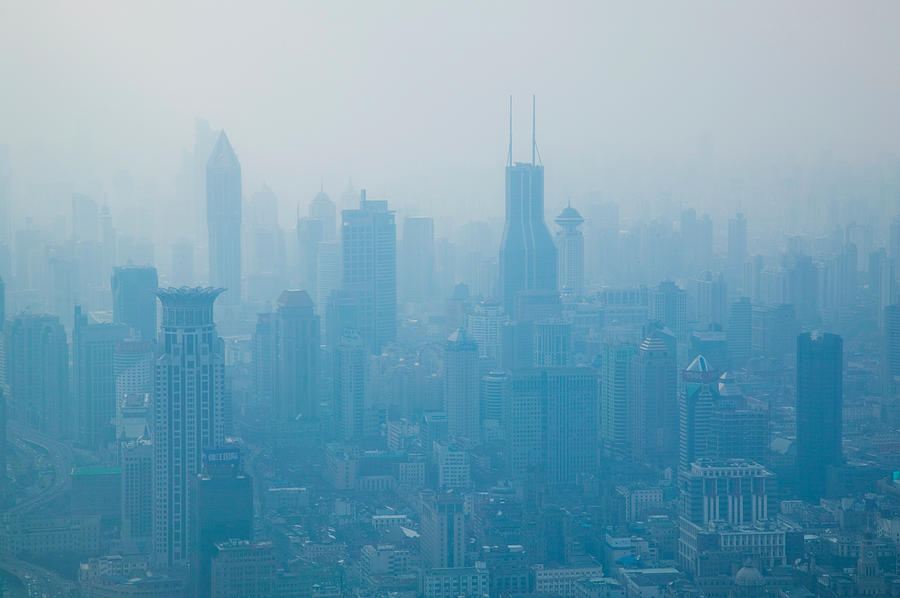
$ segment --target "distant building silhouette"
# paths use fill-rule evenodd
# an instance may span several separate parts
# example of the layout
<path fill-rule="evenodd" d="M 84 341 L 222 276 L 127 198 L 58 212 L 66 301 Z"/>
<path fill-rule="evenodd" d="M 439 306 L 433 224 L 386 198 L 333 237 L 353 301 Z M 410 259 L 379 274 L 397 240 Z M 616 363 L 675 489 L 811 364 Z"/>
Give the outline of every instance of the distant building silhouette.
<path fill-rule="evenodd" d="M 157 299 L 154 292 L 158 285 L 157 271 L 154 267 L 144 266 L 124 266 L 115 268 L 111 280 L 111 287 L 113 298 L 113 312 L 114 321 L 129 326 L 135 337 L 148 342 L 155 342 L 157 337 Z"/>
<path fill-rule="evenodd" d="M 401 294 L 403 300 L 409 302 L 423 302 L 432 297 L 434 288 L 435 251 L 434 242 L 434 222 L 432 218 L 416 218 L 406 217 L 403 223 L 403 240 L 401 248 L 400 261 L 402 266 L 400 270 Z"/>
<path fill-rule="evenodd" d="M 241 303 L 241 243 L 242 197 L 241 166 L 235 153 L 225 133 L 221 132 L 206 165 L 206 189 L 207 223 L 209 238 L 209 281 L 213 286 L 225 288 L 226 292 L 222 303 L 234 305 Z"/>
<path fill-rule="evenodd" d="M 320 323 L 309 294 L 302 290 L 286 290 L 278 298 L 275 322 L 275 388 L 276 416 L 283 421 L 300 418 L 311 420 L 317 417 L 319 398 L 319 373 Z"/>
<path fill-rule="evenodd" d="M 578 228 L 585 222 L 579 212 L 569 204 L 554 221 L 560 228 L 556 235 L 556 245 L 558 253 L 558 288 L 561 293 L 581 297 L 584 293 L 584 274 L 585 270 L 584 255 L 584 235 Z"/>

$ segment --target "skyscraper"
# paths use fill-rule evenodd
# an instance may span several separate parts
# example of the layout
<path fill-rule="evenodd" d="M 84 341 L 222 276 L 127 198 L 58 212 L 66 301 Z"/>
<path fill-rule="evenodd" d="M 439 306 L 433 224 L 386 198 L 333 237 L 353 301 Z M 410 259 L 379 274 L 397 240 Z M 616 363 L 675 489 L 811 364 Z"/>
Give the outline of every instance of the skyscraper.
<path fill-rule="evenodd" d="M 223 302 L 233 305 L 241 303 L 241 241 L 242 197 L 241 166 L 224 131 L 220 135 L 206 165 L 206 185 L 207 223 L 209 239 L 209 283 L 217 287 L 223 287 L 226 291 Z"/>
<path fill-rule="evenodd" d="M 320 242 L 317 248 L 316 277 L 316 293 L 315 300 L 317 313 L 321 316 L 325 315 L 329 297 L 333 291 L 340 289 L 342 273 L 341 246 L 341 241 L 332 240 Z"/>
<path fill-rule="evenodd" d="M 286 290 L 278 298 L 275 324 L 275 386 L 276 416 L 283 421 L 301 418 L 307 420 L 316 418 L 319 401 L 319 374 L 320 322 L 308 292 L 301 290 Z"/>
<path fill-rule="evenodd" d="M 197 541 L 196 502 L 196 476 L 200 473 L 203 450 L 219 447 L 224 443 L 229 405 L 226 393 L 224 370 L 224 344 L 218 336 L 213 318 L 213 305 L 222 289 L 199 288 L 161 289 L 156 292 L 164 308 L 160 336 L 162 351 L 156 367 L 156 395 L 154 403 L 154 491 L 153 553 L 155 564 L 163 568 L 188 564 Z"/>
<path fill-rule="evenodd" d="M 445 390 L 445 409 L 448 421 L 448 431 L 451 436 L 462 437 L 474 440 L 480 438 L 480 428 L 478 346 L 468 335 L 463 328 L 459 328 L 450 336 L 445 344 L 444 362 Z"/>
<path fill-rule="evenodd" d="M 269 410 L 274 417 L 276 411 L 275 403 L 276 353 L 277 355 L 275 324 L 276 315 L 270 312 L 258 313 L 255 329 L 252 338 L 252 356 L 255 396 L 260 405 Z"/>
<path fill-rule="evenodd" d="M 138 266 L 115 267 L 111 281 L 113 300 L 114 322 L 129 325 L 135 337 L 148 342 L 155 342 L 157 337 L 157 300 L 154 292 L 158 285 L 157 271 L 154 267 Z"/>
<path fill-rule="evenodd" d="M 297 224 L 297 234 L 300 288 L 306 290 L 312 298 L 317 295 L 317 283 L 318 251 L 320 243 L 324 240 L 324 222 L 318 219 L 310 218 L 299 218 Z"/>
<path fill-rule="evenodd" d="M 805 499 L 814 502 L 825 495 L 828 470 L 842 464 L 842 383 L 843 365 L 842 340 L 840 336 L 828 333 L 803 333 L 797 337 L 797 461 L 798 479 L 801 483 L 800 492 Z"/>
<path fill-rule="evenodd" d="M 538 367 L 565 367 L 571 365 L 573 354 L 572 324 L 557 318 L 535 322 L 533 326 L 534 334 L 533 346 L 534 354 L 533 366 Z"/>
<path fill-rule="evenodd" d="M 637 350 L 634 345 L 622 343 L 607 343 L 603 345 L 600 403 L 601 415 L 600 420 L 602 425 L 600 436 L 604 455 L 624 459 L 630 454 L 629 440 L 630 436 L 629 424 L 630 420 L 629 411 L 631 407 L 634 381 L 632 371 L 634 356 Z"/>
<path fill-rule="evenodd" d="M 450 491 L 423 496 L 422 537 L 422 556 L 425 567 L 431 569 L 457 567 L 465 567 L 465 548 L 466 544 L 465 523 L 462 494 Z"/>
<path fill-rule="evenodd" d="M 884 307 L 884 320 L 883 333 L 884 337 L 883 352 L 883 395 L 885 399 L 895 401 L 900 399 L 900 303 Z"/>
<path fill-rule="evenodd" d="M 113 422 L 116 415 L 116 381 L 114 363 L 116 347 L 128 334 L 128 327 L 123 324 L 90 322 L 87 314 L 83 313 L 80 306 L 76 306 L 73 335 L 74 393 L 77 430 L 76 436 L 83 445 L 97 449 L 104 443 L 112 441 L 115 437 Z"/>
<path fill-rule="evenodd" d="M 66 333 L 58 317 L 24 313 L 10 320 L 4 330 L 4 346 L 6 365 L 6 380 L 10 393 L 9 399 L 9 412 L 44 434 L 66 436 L 72 431 L 73 413 L 69 399 L 69 357 Z"/>
<path fill-rule="evenodd" d="M 708 437 L 709 438 L 715 401 L 718 394 L 718 372 L 712 370 L 705 358 L 699 354 L 682 373 L 683 388 L 679 401 L 679 471 L 686 471 L 699 459 L 710 457 Z"/>
<path fill-rule="evenodd" d="M 357 440 L 363 436 L 364 428 L 364 414 L 366 406 L 366 387 L 367 353 L 359 335 L 352 332 L 345 333 L 333 355 L 333 411 L 337 436 L 343 440 Z"/>
<path fill-rule="evenodd" d="M 486 300 L 474 306 L 471 312 L 466 317 L 466 330 L 479 346 L 479 357 L 489 359 L 494 365 L 499 362 L 502 337 L 502 330 L 504 323 L 510 319 L 504 313 L 500 304 L 494 301 Z"/>
<path fill-rule="evenodd" d="M 570 294 L 580 298 L 584 293 L 584 237 L 579 227 L 585 222 L 578 211 L 569 205 L 560 214 L 555 221 L 560 228 L 556 235 L 556 245 L 558 253 L 558 289 L 564 294 Z"/>
<path fill-rule="evenodd" d="M 729 357 L 733 368 L 743 367 L 750 358 L 752 349 L 752 307 L 748 297 L 740 297 L 729 306 L 728 322 L 726 335 Z"/>
<path fill-rule="evenodd" d="M 387 201 L 369 201 L 362 189 L 359 209 L 342 211 L 343 289 L 359 297 L 361 310 L 358 330 L 365 346 L 371 353 L 379 353 L 386 344 L 396 339 L 397 327 L 397 272 L 396 229 L 394 212 L 388 209 Z"/>
<path fill-rule="evenodd" d="M 631 445 L 635 460 L 665 467 L 674 465 L 678 448 L 678 409 L 676 367 L 676 348 L 675 337 L 657 328 L 641 344 L 635 357 L 634 368 L 634 402 L 630 411 Z"/>
<path fill-rule="evenodd" d="M 557 291 L 557 250 L 544 219 L 544 167 L 536 162 L 536 145 L 533 134 L 531 163 L 512 162 L 512 136 L 510 127 L 510 144 L 508 161 L 505 173 L 505 221 L 499 256 L 501 290 L 506 313 L 513 314 L 517 292 L 529 290 Z"/>

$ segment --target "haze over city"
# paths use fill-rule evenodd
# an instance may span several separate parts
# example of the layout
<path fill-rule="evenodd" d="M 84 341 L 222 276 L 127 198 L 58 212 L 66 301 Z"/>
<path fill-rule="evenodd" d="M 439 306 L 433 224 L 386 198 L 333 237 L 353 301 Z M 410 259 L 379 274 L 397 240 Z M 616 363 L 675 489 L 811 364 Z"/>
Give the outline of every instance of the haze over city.
<path fill-rule="evenodd" d="M 88 2 L 0 3 L 0 598 L 762 598 L 900 596 L 900 41 L 897 2 L 460 2 L 168 2 L 141 4 Z"/>

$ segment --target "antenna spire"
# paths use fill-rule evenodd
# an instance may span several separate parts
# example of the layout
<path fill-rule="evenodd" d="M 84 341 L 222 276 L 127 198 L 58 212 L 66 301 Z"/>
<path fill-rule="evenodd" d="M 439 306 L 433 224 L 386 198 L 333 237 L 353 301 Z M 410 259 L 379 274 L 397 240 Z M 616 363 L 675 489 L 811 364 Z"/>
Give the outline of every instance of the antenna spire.
<path fill-rule="evenodd" d="M 512 94 L 509 97 L 509 142 L 508 155 L 507 166 L 512 166 Z"/>
<path fill-rule="evenodd" d="M 536 155 L 536 144 L 535 123 L 536 125 L 535 108 L 536 103 L 535 99 L 535 95 L 533 93 L 532 100 L 533 100 L 532 111 L 533 120 L 532 125 L 532 165 L 535 165 L 536 161 L 535 157 Z"/>

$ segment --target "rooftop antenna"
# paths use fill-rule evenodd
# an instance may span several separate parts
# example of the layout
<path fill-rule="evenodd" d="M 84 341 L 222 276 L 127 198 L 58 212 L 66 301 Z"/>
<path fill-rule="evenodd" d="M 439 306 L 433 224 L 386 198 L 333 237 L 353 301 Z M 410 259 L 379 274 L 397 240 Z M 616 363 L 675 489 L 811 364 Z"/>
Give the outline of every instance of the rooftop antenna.
<path fill-rule="evenodd" d="M 535 165 L 541 162 L 540 154 L 536 144 L 536 136 L 535 131 L 536 127 L 535 108 L 535 96 L 533 93 L 532 117 L 533 115 L 532 130 L 532 165 Z"/>
<path fill-rule="evenodd" d="M 509 144 L 507 166 L 512 166 L 512 94 L 509 97 Z"/>

